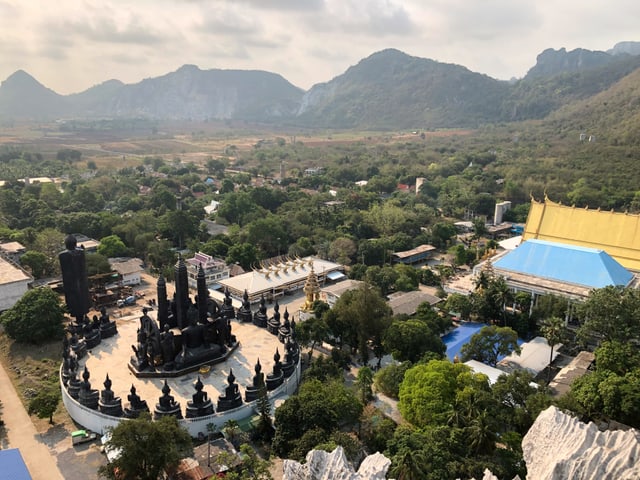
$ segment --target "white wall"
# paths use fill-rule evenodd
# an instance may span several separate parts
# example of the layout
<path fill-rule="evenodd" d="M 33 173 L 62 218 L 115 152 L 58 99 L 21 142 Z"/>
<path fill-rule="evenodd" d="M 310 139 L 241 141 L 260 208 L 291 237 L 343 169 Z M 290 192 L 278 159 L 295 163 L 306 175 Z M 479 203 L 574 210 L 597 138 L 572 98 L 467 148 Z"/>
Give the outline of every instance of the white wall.
<path fill-rule="evenodd" d="M 87 408 L 71 397 L 63 385 L 60 376 L 60 381 L 63 403 L 69 414 L 77 423 L 88 429 L 101 434 L 105 434 L 108 427 L 116 427 L 121 420 L 127 419 L 108 416 L 98 411 Z M 244 404 L 238 408 L 207 416 L 190 419 L 178 420 L 193 438 L 197 437 L 199 433 L 208 434 L 207 424 L 213 423 L 219 431 L 229 419 L 239 421 L 255 414 L 256 401 Z M 276 397 L 285 398 L 296 392 L 300 379 L 300 369 L 301 365 L 299 360 L 296 368 L 290 377 L 286 379 L 282 385 L 268 394 L 272 407 Z M 149 405 L 150 409 L 153 411 L 154 405 Z M 183 415 L 186 405 L 182 405 Z M 218 399 L 212 399 L 215 405 Z M 159 390 L 158 398 L 161 392 Z"/>

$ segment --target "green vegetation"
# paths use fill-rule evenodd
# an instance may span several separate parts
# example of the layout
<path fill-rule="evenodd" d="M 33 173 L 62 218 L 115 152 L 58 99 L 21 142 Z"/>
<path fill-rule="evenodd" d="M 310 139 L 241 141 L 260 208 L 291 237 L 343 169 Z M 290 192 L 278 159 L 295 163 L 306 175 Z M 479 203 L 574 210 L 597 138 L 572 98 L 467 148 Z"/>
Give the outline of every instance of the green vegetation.
<path fill-rule="evenodd" d="M 275 425 L 276 431 L 273 441 L 273 449 L 276 454 L 282 457 L 302 460 L 308 451 L 312 449 L 317 445 L 335 439 L 339 428 L 348 425 L 353 425 L 359 417 L 363 407 L 355 395 L 338 380 L 324 383 L 316 379 L 309 379 L 302 384 L 297 394 L 290 397 L 275 412 Z"/>
<path fill-rule="evenodd" d="M 50 424 L 53 424 L 53 415 L 57 408 L 61 398 L 60 386 L 58 381 L 55 377 L 53 383 L 48 384 L 45 388 L 39 390 L 35 397 L 34 397 L 29 401 L 28 412 L 31 415 L 35 414 L 40 418 L 48 418 Z"/>
<path fill-rule="evenodd" d="M 181 459 L 191 455 L 193 451 L 192 442 L 188 432 L 179 425 L 175 417 L 167 416 L 152 422 L 148 415 L 143 415 L 139 418 L 121 422 L 115 427 L 110 429 L 111 437 L 104 447 L 109 451 L 119 451 L 117 458 L 112 462 L 99 468 L 99 473 L 102 477 L 110 479 L 129 478 L 134 478 L 142 480 L 156 480 L 162 472 L 176 467 Z"/>
<path fill-rule="evenodd" d="M 7 334 L 18 342 L 38 344 L 55 339 L 61 339 L 63 334 L 64 309 L 57 294 L 47 287 L 40 287 L 27 291 L 12 308 L 8 309 L 0 315 L 0 320 L 3 324 Z"/>
<path fill-rule="evenodd" d="M 477 97 L 479 90 L 469 91 L 475 106 L 492 103 L 502 116 L 505 104 L 516 118 L 532 118 L 554 111 L 550 118 L 539 122 L 485 124 L 470 132 L 419 131 L 415 134 L 312 132 L 252 132 L 250 142 L 232 128 L 188 134 L 176 131 L 160 144 L 158 132 L 166 125 L 102 123 L 65 125 L 69 146 L 78 138 L 73 131 L 126 133 L 127 148 L 154 156 L 127 155 L 127 160 L 85 146 L 62 151 L 43 141 L 30 152 L 0 146 L 0 232 L 1 240 L 21 242 L 29 251 L 20 262 L 38 278 L 59 275 L 57 257 L 67 233 L 82 233 L 102 241 L 100 253 L 86 255 L 92 274 L 107 271 L 106 257 L 128 254 L 142 258 L 152 271 L 172 278 L 177 249 L 199 250 L 249 269 L 270 257 L 315 255 L 349 265 L 349 277 L 367 282 L 361 289 L 342 295 L 336 306 L 314 305 L 315 318 L 298 324 L 299 341 L 310 349 L 300 391 L 276 410 L 272 452 L 301 460 L 309 449 L 342 445 L 354 459 L 359 448 L 383 451 L 393 460 L 392 474 L 399 478 L 439 479 L 480 477 L 487 466 L 501 479 L 525 474 L 519 444 L 537 415 L 550 401 L 545 391 L 531 387 L 532 378 L 523 372 L 501 377 L 494 386 L 462 365 L 442 361 L 443 346 L 438 337 L 452 325 L 449 315 L 438 315 L 425 303 L 415 316 L 392 317 L 384 297 L 393 292 L 416 290 L 420 283 L 438 287 L 464 265 L 474 266 L 492 247 L 476 218 L 473 234 L 460 243 L 454 223 L 474 215 L 491 217 L 496 200 L 510 200 L 513 204 L 504 219 L 525 222 L 531 195 L 584 207 L 640 212 L 638 160 L 637 72 L 623 79 L 610 65 L 611 77 L 603 68 L 598 85 L 591 87 L 567 76 L 518 82 L 505 97 L 501 85 L 490 81 L 496 97 Z M 621 421 L 637 426 L 639 359 L 628 340 L 639 340 L 638 300 L 632 290 L 597 290 L 574 314 L 581 323 L 579 340 L 598 347 L 596 370 L 577 382 L 571 394 L 559 403 L 586 417 Z M 550 320 L 542 332 L 553 346 L 561 342 L 556 318 L 564 318 L 568 301 L 550 296 L 538 298 L 530 319 L 531 296 L 511 293 L 503 280 L 484 270 L 472 296 L 448 295 L 442 311 L 492 324 L 464 353 L 491 363 L 514 347 L 515 331 L 524 336 L 535 332 L 539 321 Z M 41 326 L 30 323 L 58 310 L 43 306 L 38 312 L 4 313 L 5 330 L 28 342 L 61 334 L 57 319 Z M 392 254 L 424 244 L 435 245 L 442 266 L 421 270 L 391 263 Z M 406 118 L 423 126 L 431 116 L 478 126 L 481 118 L 458 109 L 441 116 L 446 104 L 432 110 L 404 102 L 397 109 L 412 109 Z M 383 368 L 372 377 L 368 367 L 362 368 L 353 388 L 344 386 L 344 369 L 356 355 L 364 362 L 389 352 L 402 363 Z M 398 398 L 405 423 L 400 427 L 368 404 L 373 383 L 374 391 Z M 364 112 L 352 111 L 340 121 L 355 122 L 360 114 L 395 127 L 391 113 L 372 115 L 388 101 L 371 85 L 365 93 L 372 99 Z M 34 413 L 46 412 L 48 401 L 34 400 L 45 384 L 29 384 Z M 60 185 L 18 182 L 18 178 L 50 176 L 65 178 Z M 209 235 L 201 221 L 207 219 L 229 228 L 225 234 Z M 271 432 L 264 401 L 260 431 L 267 443 Z M 425 179 L 420 192 L 397 190 L 398 183 L 413 186 L 418 176 Z M 315 352 L 321 342 L 334 345 L 330 359 Z M 221 203 L 217 212 L 207 218 L 203 208 L 213 200 Z M 425 65 L 410 61 L 406 75 L 417 75 Z M 239 446 L 243 439 L 236 426 L 225 428 Z M 579 142 L 583 130 L 598 137 L 597 142 Z M 155 464 L 157 450 L 149 447 L 136 460 L 149 455 Z M 304 175 L 305 168 L 322 167 L 317 175 Z M 259 460 L 246 451 L 248 466 Z M 558 110 L 568 97 L 577 101 Z M 440 82 L 433 91 L 450 87 Z M 257 462 L 254 473 L 265 465 Z"/>
<path fill-rule="evenodd" d="M 500 327 L 493 325 L 483 327 L 479 332 L 473 335 L 467 344 L 463 345 L 460 352 L 462 361 L 475 360 L 491 366 L 495 366 L 500 358 L 513 352 L 520 353 L 520 348 L 517 342 L 517 333 L 509 327 Z"/>

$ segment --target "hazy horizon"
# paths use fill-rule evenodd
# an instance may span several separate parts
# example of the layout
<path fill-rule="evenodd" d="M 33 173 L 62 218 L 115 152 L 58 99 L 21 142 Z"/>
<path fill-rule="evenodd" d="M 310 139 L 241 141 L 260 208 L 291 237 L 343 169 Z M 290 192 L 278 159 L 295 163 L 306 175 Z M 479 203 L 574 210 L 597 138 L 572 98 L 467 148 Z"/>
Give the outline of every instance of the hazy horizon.
<path fill-rule="evenodd" d="M 475 2 L 459 0 L 372 0 L 365 2 L 341 0 L 141 0 L 136 2 L 83 0 L 59 0 L 52 11 L 50 2 L 37 1 L 0 0 L 0 16 L 3 20 L 0 47 L 0 81 L 18 70 L 26 71 L 47 87 L 61 94 L 76 93 L 111 79 L 132 83 L 173 72 L 185 64 L 193 64 L 203 70 L 214 69 L 264 70 L 279 74 L 298 87 L 307 90 L 314 84 L 330 80 L 372 53 L 393 47 L 410 55 L 460 65 L 498 79 L 521 78 L 535 64 L 537 55 L 547 48 L 607 50 L 619 42 L 636 40 L 636 19 L 640 17 L 640 4 L 626 0 L 613 0 L 604 7 L 571 0 L 559 3 L 546 0 L 525 3 L 502 0 Z"/>

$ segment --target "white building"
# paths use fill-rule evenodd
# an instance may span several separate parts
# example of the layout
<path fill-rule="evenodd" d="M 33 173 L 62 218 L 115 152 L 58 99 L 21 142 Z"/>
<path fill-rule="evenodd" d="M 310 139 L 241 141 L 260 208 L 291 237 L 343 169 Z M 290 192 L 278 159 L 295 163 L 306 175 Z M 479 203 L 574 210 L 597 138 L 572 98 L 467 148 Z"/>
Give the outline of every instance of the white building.
<path fill-rule="evenodd" d="M 14 306 L 19 299 L 27 292 L 29 283 L 33 282 L 33 277 L 23 270 L 3 258 L 0 258 L 0 311 L 6 310 Z"/>
<path fill-rule="evenodd" d="M 365 282 L 351 279 L 347 279 L 335 284 L 325 287 L 320 290 L 320 299 L 326 303 L 332 308 L 333 308 L 341 295 L 348 291 L 360 288 Z"/>
<path fill-rule="evenodd" d="M 139 285 L 141 282 L 141 274 L 143 271 L 143 266 L 142 268 L 143 260 L 136 258 L 113 258 L 115 259 L 108 259 L 112 269 L 118 273 L 122 280 L 122 285 Z"/>
<path fill-rule="evenodd" d="M 204 271 L 206 285 L 211 288 L 221 281 L 230 277 L 230 268 L 224 260 L 218 259 L 201 252 L 196 252 L 194 257 L 186 260 L 186 264 L 188 275 L 188 283 L 190 288 L 197 289 L 197 277 L 199 268 L 201 265 Z"/>
<path fill-rule="evenodd" d="M 263 294 L 269 300 L 303 288 L 308 276 L 312 269 L 317 278 L 320 285 L 324 285 L 327 279 L 333 281 L 344 278 L 344 266 L 330 261 L 313 257 L 307 257 L 300 259 L 289 259 L 271 264 L 264 263 L 260 269 L 219 281 L 223 289 L 228 288 L 231 296 L 237 299 L 242 299 L 246 289 L 251 303 L 258 302 Z"/>

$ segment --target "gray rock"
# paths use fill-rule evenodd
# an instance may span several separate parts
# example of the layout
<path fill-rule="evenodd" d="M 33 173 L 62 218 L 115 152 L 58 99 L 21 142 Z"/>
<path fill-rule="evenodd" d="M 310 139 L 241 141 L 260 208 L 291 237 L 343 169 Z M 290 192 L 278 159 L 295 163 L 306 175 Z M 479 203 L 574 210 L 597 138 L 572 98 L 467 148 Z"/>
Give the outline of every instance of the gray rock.
<path fill-rule="evenodd" d="M 346 458 L 343 448 L 339 446 L 330 453 L 320 450 L 313 450 L 307 453 L 305 464 L 290 460 L 285 460 L 283 467 L 283 480 L 384 480 L 391 461 L 379 452 L 365 458 L 357 472 Z"/>

